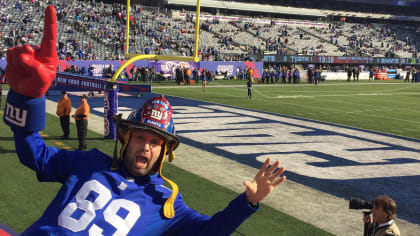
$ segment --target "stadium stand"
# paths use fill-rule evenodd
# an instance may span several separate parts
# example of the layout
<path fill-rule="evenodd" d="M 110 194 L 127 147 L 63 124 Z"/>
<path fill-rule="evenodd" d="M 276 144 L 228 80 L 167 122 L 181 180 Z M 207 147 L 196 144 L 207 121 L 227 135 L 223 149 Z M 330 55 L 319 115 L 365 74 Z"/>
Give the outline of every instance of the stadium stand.
<path fill-rule="evenodd" d="M 376 11 L 368 13 L 361 11 L 353 12 L 343 11 L 337 6 L 321 4 L 316 4 L 309 1 L 226 1 L 209 0 L 202 2 L 202 20 L 199 49 L 201 60 L 243 60 L 248 54 L 267 55 L 274 54 L 283 55 L 356 56 L 416 58 L 419 52 L 420 27 L 406 23 L 418 20 L 416 15 L 406 16 L 405 21 L 395 22 L 397 15 L 384 14 L 384 7 L 377 7 Z M 1 1 L 0 8 L 1 21 L 0 34 L 1 57 L 5 58 L 5 50 L 12 46 L 25 43 L 38 44 L 42 21 L 42 9 L 50 2 L 56 6 L 59 24 L 58 35 L 58 52 L 61 59 L 74 60 L 113 59 L 124 59 L 125 41 L 125 6 L 123 2 L 101 1 L 73 1 L 69 0 L 33 1 L 12 0 L 10 1 Z M 193 19 L 196 0 L 168 0 L 164 8 L 135 5 L 132 9 L 131 15 L 133 37 L 130 43 L 131 53 L 192 56 L 194 44 L 195 23 Z M 375 22 L 379 18 L 390 22 Z M 369 23 L 356 22 L 362 18 Z M 348 6 L 344 3 L 338 3 L 341 7 Z M 340 21 L 345 15 L 347 20 Z M 330 10 L 333 6 L 338 10 Z M 299 7 L 305 3 L 305 8 Z"/>

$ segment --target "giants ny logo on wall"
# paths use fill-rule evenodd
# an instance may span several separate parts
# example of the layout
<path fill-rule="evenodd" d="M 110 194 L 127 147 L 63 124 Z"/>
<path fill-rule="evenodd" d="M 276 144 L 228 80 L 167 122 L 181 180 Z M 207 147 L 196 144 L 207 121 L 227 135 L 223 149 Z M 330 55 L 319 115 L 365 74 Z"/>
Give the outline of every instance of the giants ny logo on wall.
<path fill-rule="evenodd" d="M 13 124 L 20 127 L 25 127 L 26 125 L 27 115 L 28 111 L 14 106 L 9 103 L 6 103 L 5 111 L 5 115 L 4 119 Z"/>

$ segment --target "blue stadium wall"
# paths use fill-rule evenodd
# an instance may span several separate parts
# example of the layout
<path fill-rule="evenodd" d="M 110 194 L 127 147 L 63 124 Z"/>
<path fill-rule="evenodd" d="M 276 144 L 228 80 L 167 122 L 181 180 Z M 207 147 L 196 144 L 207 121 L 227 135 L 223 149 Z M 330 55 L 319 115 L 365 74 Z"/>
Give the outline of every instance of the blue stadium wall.
<path fill-rule="evenodd" d="M 165 74 L 170 74 L 177 66 L 190 68 L 192 70 L 195 68 L 207 69 L 213 72 L 226 72 L 230 75 L 236 76 L 236 70 L 238 67 L 245 68 L 253 68 L 255 78 L 261 78 L 263 70 L 263 62 L 256 62 L 244 61 L 240 62 L 236 61 L 229 62 L 211 61 L 202 61 L 197 63 L 193 62 L 173 61 L 153 61 L 146 60 L 142 61 L 137 61 L 125 68 L 125 74 L 131 78 L 132 76 L 130 72 L 133 66 L 137 67 L 139 69 L 143 67 L 154 68 L 156 73 L 160 73 L 161 71 Z M 62 72 L 66 69 L 74 65 L 80 68 L 92 66 L 94 67 L 94 76 L 102 77 L 103 70 L 113 64 L 113 70 L 116 71 L 126 60 L 91 60 L 93 61 L 80 60 L 72 61 L 60 60 L 58 64 L 58 69 Z M 0 60 L 0 68 L 4 69 L 6 66 L 6 60 Z"/>

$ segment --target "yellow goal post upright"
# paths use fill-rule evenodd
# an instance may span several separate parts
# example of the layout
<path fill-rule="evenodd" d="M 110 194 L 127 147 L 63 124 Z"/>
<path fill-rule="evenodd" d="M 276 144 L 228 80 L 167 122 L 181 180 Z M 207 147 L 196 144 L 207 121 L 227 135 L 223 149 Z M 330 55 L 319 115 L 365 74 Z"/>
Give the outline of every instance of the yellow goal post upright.
<path fill-rule="evenodd" d="M 121 65 L 113 75 L 110 82 L 115 82 L 123 70 L 128 66 L 136 61 L 143 60 L 152 60 L 175 61 L 184 61 L 199 62 L 198 51 L 199 44 L 200 10 L 200 0 L 197 0 L 196 13 L 195 39 L 194 56 L 170 56 L 164 55 L 142 54 L 137 54 L 129 53 L 129 49 L 130 19 L 130 0 L 127 0 L 126 17 L 126 38 L 125 59 L 129 59 Z"/>

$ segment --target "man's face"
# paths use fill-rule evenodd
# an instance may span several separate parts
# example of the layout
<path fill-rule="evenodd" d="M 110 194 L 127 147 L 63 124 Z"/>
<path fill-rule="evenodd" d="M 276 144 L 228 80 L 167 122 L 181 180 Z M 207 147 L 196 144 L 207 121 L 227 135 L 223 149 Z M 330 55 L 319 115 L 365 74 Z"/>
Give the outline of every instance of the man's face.
<path fill-rule="evenodd" d="M 381 206 L 378 206 L 374 204 L 372 209 L 373 221 L 379 224 L 380 224 L 384 223 L 388 221 L 388 215 L 383 209 Z"/>
<path fill-rule="evenodd" d="M 160 157 L 162 146 L 164 139 L 160 136 L 151 131 L 147 130 L 137 130 L 132 132 L 130 141 L 123 159 L 126 167 L 132 175 L 137 176 L 144 176 L 150 173 L 150 172 Z"/>

